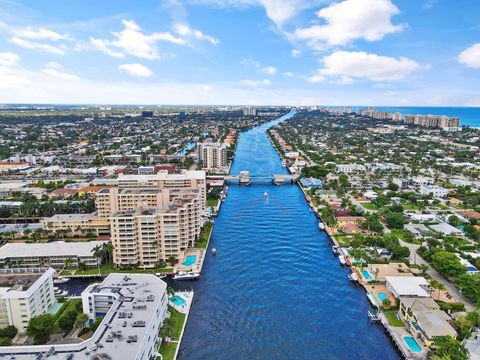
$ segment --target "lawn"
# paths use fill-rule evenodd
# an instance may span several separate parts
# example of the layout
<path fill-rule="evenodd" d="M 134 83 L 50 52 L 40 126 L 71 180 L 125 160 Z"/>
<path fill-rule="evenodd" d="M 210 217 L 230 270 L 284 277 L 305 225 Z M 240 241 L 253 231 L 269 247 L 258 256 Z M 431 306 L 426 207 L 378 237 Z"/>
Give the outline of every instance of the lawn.
<path fill-rule="evenodd" d="M 390 310 L 384 310 L 384 312 L 391 326 L 396 327 L 403 327 L 404 325 L 403 321 L 396 318 L 395 315 L 394 311 Z"/>
<path fill-rule="evenodd" d="M 172 273 L 174 269 L 170 268 L 166 268 L 146 269 L 118 269 L 106 264 L 105 264 L 100 267 L 100 273 L 104 275 L 111 273 L 168 273 Z M 82 270 L 77 270 L 74 275 L 94 275 L 98 274 L 98 268 L 90 268 Z"/>
<path fill-rule="evenodd" d="M 175 341 L 179 341 L 182 329 L 186 320 L 186 315 L 179 312 L 169 305 L 167 310 L 170 312 L 170 316 L 174 321 L 175 324 L 173 340 Z M 162 355 L 163 360 L 174 360 L 176 349 L 180 344 L 177 342 L 172 342 L 167 344 L 166 342 L 162 342 L 161 346 L 159 351 Z"/>
<path fill-rule="evenodd" d="M 200 248 L 204 249 L 206 248 L 208 244 L 208 240 L 213 229 L 214 223 L 209 221 L 206 221 L 204 227 L 202 231 L 201 238 L 201 239 L 195 246 L 196 248 Z"/>
<path fill-rule="evenodd" d="M 372 203 L 369 201 L 367 202 L 360 202 L 361 206 L 368 210 L 378 210 L 377 206 Z"/>
<path fill-rule="evenodd" d="M 207 207 L 211 207 L 215 208 L 217 205 L 219 201 L 218 199 L 207 199 Z"/>

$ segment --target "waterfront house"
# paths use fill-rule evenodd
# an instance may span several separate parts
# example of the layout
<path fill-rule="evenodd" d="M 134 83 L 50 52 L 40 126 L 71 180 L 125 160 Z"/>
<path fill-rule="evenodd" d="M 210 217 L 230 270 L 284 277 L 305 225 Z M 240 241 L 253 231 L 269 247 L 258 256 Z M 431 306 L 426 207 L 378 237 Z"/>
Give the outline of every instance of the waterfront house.
<path fill-rule="evenodd" d="M 402 263 L 390 263 L 388 264 L 369 264 L 368 269 L 369 273 L 373 274 L 376 280 L 384 284 L 386 281 L 386 277 L 392 276 L 399 277 L 413 277 L 411 270 L 406 264 Z"/>
<path fill-rule="evenodd" d="M 429 287 L 429 282 L 423 277 L 412 277 L 390 276 L 385 276 L 387 290 L 391 292 L 396 298 L 405 297 L 414 298 L 418 298 L 431 297 L 428 291 Z"/>
<path fill-rule="evenodd" d="M 429 347 L 434 345 L 435 338 L 442 336 L 450 336 L 456 339 L 457 333 L 454 328 L 450 325 L 449 321 L 451 320 L 450 316 L 441 310 L 438 304 L 432 298 L 408 298 L 400 297 L 400 313 L 402 318 L 406 321 L 408 329 L 415 337 L 420 339 Z"/>

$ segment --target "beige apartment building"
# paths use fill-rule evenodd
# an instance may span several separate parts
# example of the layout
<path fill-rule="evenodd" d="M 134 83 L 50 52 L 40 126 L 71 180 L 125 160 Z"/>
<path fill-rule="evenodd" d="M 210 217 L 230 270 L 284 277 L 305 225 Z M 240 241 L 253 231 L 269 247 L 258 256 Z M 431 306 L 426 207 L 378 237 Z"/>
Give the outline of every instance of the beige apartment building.
<path fill-rule="evenodd" d="M 170 189 L 198 189 L 200 192 L 201 206 L 205 209 L 206 201 L 206 175 L 205 171 L 184 171 L 179 174 L 170 174 L 165 170 L 156 174 L 148 175 L 128 175 L 120 174 L 118 178 L 119 189 L 141 190 Z"/>
<path fill-rule="evenodd" d="M 125 267 L 139 265 L 146 268 L 155 268 L 160 260 L 166 260 L 172 256 L 177 259 L 183 258 L 184 252 L 188 247 L 192 247 L 200 234 L 201 216 L 203 209 L 201 205 L 201 191 L 196 189 L 177 190 L 176 197 L 167 205 L 155 208 L 132 209 L 114 212 L 110 217 L 111 231 L 111 237 L 113 248 L 113 262 L 118 267 Z"/>
<path fill-rule="evenodd" d="M 97 236 L 109 235 L 110 231 L 110 227 L 108 219 L 99 217 L 96 213 L 92 213 L 88 214 L 58 214 L 42 219 L 41 223 L 44 230 L 56 231 L 61 230 L 67 230 L 76 235 L 86 235 L 90 232 Z"/>
<path fill-rule="evenodd" d="M 113 187 L 101 189 L 96 193 L 95 202 L 96 209 L 100 218 L 107 218 L 114 212 L 118 211 L 133 210 L 141 208 L 154 208 L 161 207 L 169 203 L 170 197 L 170 193 L 169 189 L 139 189 L 135 188 L 131 189 L 127 188 L 122 188 Z"/>
<path fill-rule="evenodd" d="M 221 144 L 209 142 L 201 143 L 197 144 L 198 155 L 198 159 L 202 162 L 202 167 L 209 170 L 225 168 L 227 165 L 227 147 L 225 144 Z"/>

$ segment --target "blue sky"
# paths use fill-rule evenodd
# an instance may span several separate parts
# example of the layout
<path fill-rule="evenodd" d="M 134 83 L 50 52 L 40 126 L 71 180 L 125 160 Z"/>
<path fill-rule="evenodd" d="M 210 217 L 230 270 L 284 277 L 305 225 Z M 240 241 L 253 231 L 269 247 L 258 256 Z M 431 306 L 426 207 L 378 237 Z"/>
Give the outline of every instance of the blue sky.
<path fill-rule="evenodd" d="M 0 0 L 0 102 L 41 103 L 222 104 L 347 105 L 377 105 L 480 106 L 480 1 L 476 0 L 208 0 L 77 1 L 37 0 L 28 1 Z"/>

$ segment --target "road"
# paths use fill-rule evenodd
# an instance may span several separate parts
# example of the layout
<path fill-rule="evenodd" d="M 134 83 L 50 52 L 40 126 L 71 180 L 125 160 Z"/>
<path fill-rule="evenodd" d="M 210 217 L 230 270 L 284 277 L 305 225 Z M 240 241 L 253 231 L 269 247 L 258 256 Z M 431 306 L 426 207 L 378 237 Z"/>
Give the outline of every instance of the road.
<path fill-rule="evenodd" d="M 464 297 L 457 288 L 457 287 L 440 274 L 427 263 L 422 257 L 417 254 L 417 251 L 420 245 L 413 244 L 405 242 L 400 239 L 400 244 L 409 248 L 410 252 L 410 262 L 416 264 L 424 264 L 428 266 L 427 273 L 434 279 L 439 282 L 443 284 L 450 295 L 458 301 L 463 302 L 467 311 L 473 311 L 476 309 L 472 302 Z"/>

